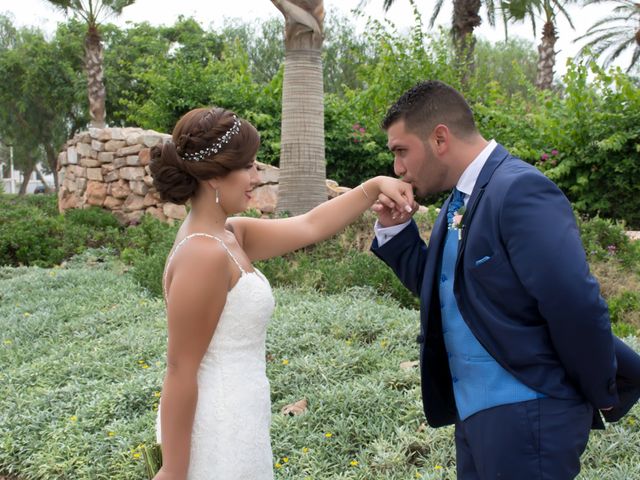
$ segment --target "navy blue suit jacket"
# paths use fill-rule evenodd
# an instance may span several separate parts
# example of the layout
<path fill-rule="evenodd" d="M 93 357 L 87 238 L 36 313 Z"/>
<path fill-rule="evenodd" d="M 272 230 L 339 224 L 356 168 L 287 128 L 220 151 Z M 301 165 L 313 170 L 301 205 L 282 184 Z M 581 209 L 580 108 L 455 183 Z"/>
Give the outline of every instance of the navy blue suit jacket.
<path fill-rule="evenodd" d="M 502 146 L 498 145 L 488 159 L 477 180 L 462 220 L 463 226 L 456 267 L 454 291 L 461 314 L 471 330 L 483 346 L 503 367 L 528 386 L 551 397 L 567 399 L 586 398 L 596 409 L 617 405 L 615 342 L 611 332 L 607 305 L 600 295 L 598 284 L 590 272 L 570 203 L 557 186 L 534 167 L 510 155 Z M 375 240 L 371 250 L 392 268 L 403 284 L 421 300 L 420 366 L 423 404 L 428 423 L 435 427 L 453 423 L 457 418 L 451 378 L 443 339 L 437 277 L 446 229 L 446 211 L 450 199 L 445 202 L 434 225 L 428 247 L 423 241 L 414 222 L 380 248 Z M 593 427 L 602 427 L 602 421 L 598 414 Z M 640 357 L 627 351 L 629 358 Z"/>

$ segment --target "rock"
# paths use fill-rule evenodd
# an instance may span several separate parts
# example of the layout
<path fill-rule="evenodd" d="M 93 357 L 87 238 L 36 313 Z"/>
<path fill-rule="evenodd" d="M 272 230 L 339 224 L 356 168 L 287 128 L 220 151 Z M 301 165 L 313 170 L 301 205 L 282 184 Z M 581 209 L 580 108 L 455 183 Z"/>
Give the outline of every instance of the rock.
<path fill-rule="evenodd" d="M 76 165 L 78 163 L 78 159 L 77 150 L 75 147 L 69 147 L 67 151 L 67 159 L 68 163 L 72 165 Z"/>
<path fill-rule="evenodd" d="M 270 184 L 266 184 L 255 188 L 252 192 L 252 197 L 248 204 L 248 208 L 254 208 L 259 210 L 264 213 L 274 213 L 277 204 L 278 192 L 278 185 Z"/>
<path fill-rule="evenodd" d="M 141 139 L 142 143 L 147 147 L 152 147 L 162 143 L 162 138 L 160 135 L 156 134 L 147 133 L 143 135 L 142 134 Z"/>
<path fill-rule="evenodd" d="M 144 209 L 144 197 L 131 193 L 125 200 L 122 208 L 125 213 L 127 213 Z"/>
<path fill-rule="evenodd" d="M 128 180 L 141 180 L 145 177 L 145 172 L 143 168 L 139 167 L 124 167 L 119 169 L 120 178 Z"/>
<path fill-rule="evenodd" d="M 180 220 L 185 218 L 187 214 L 186 207 L 183 205 L 178 205 L 168 202 L 163 205 L 163 212 L 167 217 Z"/>
<path fill-rule="evenodd" d="M 275 183 L 279 183 L 279 169 L 273 166 L 257 162 L 256 161 L 261 184 Z"/>
<path fill-rule="evenodd" d="M 146 213 L 163 222 L 167 222 L 167 217 L 160 208 L 154 207 L 150 207 L 146 209 Z"/>
<path fill-rule="evenodd" d="M 151 154 L 150 155 L 150 150 L 149 148 L 145 148 L 140 151 L 138 155 L 139 160 L 139 164 L 142 166 L 146 166 L 150 164 Z"/>
<path fill-rule="evenodd" d="M 128 197 L 131 193 L 128 182 L 122 179 L 120 179 L 117 181 L 109 184 L 108 194 L 114 197 L 120 199 L 124 199 Z"/>
<path fill-rule="evenodd" d="M 103 205 L 103 207 L 110 210 L 114 210 L 120 208 L 124 202 L 124 200 L 122 199 L 117 198 L 108 195 L 105 199 Z"/>
<path fill-rule="evenodd" d="M 68 153 L 63 151 L 58 155 L 57 164 L 57 168 L 60 169 L 60 167 L 68 165 L 67 154 Z"/>
<path fill-rule="evenodd" d="M 139 144 L 133 144 L 135 145 L 131 145 L 124 147 L 121 148 L 116 151 L 116 156 L 123 157 L 129 156 L 132 155 L 136 155 L 142 150 L 143 146 Z"/>
<path fill-rule="evenodd" d="M 139 156 L 137 155 L 131 155 L 126 157 L 126 161 L 128 166 L 138 166 L 140 165 Z"/>
<path fill-rule="evenodd" d="M 102 152 L 98 153 L 98 160 L 102 163 L 111 163 L 114 161 L 115 155 L 113 152 Z"/>
<path fill-rule="evenodd" d="M 86 143 L 78 143 L 76 147 L 78 154 L 82 157 L 92 157 L 92 150 L 90 145 Z"/>
<path fill-rule="evenodd" d="M 79 202 L 79 198 L 74 194 L 63 190 L 65 189 L 61 189 L 58 201 L 58 207 L 60 212 L 63 212 L 69 209 L 74 209 L 78 207 Z"/>
<path fill-rule="evenodd" d="M 144 181 L 132 181 L 128 184 L 132 192 L 136 194 L 141 196 L 145 196 L 148 192 L 149 188 L 145 183 Z"/>
<path fill-rule="evenodd" d="M 100 168 L 87 168 L 87 178 L 92 181 L 96 181 L 103 182 L 102 169 Z"/>
<path fill-rule="evenodd" d="M 100 152 L 104 150 L 104 143 L 97 140 L 92 140 L 91 145 L 91 149 L 97 152 Z"/>
<path fill-rule="evenodd" d="M 79 164 L 84 167 L 92 167 L 90 168 L 98 167 L 102 164 L 100 161 L 94 158 L 87 157 L 83 157 L 82 159 L 81 157 Z"/>
<path fill-rule="evenodd" d="M 109 152 L 115 152 L 122 148 L 126 147 L 126 141 L 122 140 L 112 140 L 105 143 L 104 150 L 108 151 Z"/>
<path fill-rule="evenodd" d="M 107 195 L 107 185 L 99 181 L 89 181 L 86 189 L 85 196 L 85 200 L 87 204 L 91 205 L 102 206 L 104 202 Z"/>

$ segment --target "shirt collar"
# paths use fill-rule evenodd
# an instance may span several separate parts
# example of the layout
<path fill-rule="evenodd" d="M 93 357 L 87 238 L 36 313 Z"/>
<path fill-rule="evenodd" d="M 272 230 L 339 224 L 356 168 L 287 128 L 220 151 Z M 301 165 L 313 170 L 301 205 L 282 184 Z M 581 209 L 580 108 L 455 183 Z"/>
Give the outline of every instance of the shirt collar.
<path fill-rule="evenodd" d="M 456 188 L 460 191 L 465 194 L 465 204 L 466 201 L 473 191 L 475 184 L 480 173 L 487 160 L 497 145 L 497 143 L 493 138 L 472 162 L 467 167 L 462 174 L 457 183 Z"/>

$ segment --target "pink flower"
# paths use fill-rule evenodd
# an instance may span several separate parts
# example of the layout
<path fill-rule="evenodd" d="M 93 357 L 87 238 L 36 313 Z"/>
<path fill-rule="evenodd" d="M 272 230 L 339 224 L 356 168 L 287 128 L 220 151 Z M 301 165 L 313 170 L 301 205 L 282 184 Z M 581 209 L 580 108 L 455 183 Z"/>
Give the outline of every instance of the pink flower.
<path fill-rule="evenodd" d="M 542 161 L 545 161 L 549 159 L 549 155 L 547 153 L 543 153 L 540 158 L 541 158 Z"/>
<path fill-rule="evenodd" d="M 557 156 L 558 154 L 558 150 L 554 149 L 551 151 L 551 155 L 553 156 Z"/>
<path fill-rule="evenodd" d="M 356 130 L 360 128 L 360 124 L 358 123 L 356 123 L 353 125 L 353 129 Z"/>
<path fill-rule="evenodd" d="M 615 254 L 617 250 L 617 247 L 614 245 L 611 245 L 607 246 L 607 249 L 610 254 Z"/>
<path fill-rule="evenodd" d="M 359 129 L 360 133 L 364 134 L 366 132 L 365 128 L 362 127 Z"/>

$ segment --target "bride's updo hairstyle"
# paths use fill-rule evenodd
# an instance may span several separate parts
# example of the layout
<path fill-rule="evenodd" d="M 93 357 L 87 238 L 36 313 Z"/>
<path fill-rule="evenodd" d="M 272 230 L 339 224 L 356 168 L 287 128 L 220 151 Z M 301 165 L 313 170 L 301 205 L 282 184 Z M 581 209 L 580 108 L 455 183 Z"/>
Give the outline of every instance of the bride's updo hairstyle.
<path fill-rule="evenodd" d="M 168 201 L 177 204 L 184 204 L 195 195 L 200 181 L 224 177 L 232 171 L 244 168 L 252 162 L 260 146 L 260 137 L 255 128 L 246 120 L 237 118 L 233 112 L 215 106 L 214 108 L 198 108 L 190 111 L 180 118 L 173 131 L 171 141 L 151 149 L 151 158 L 150 169 L 154 185 L 163 201 Z"/>

